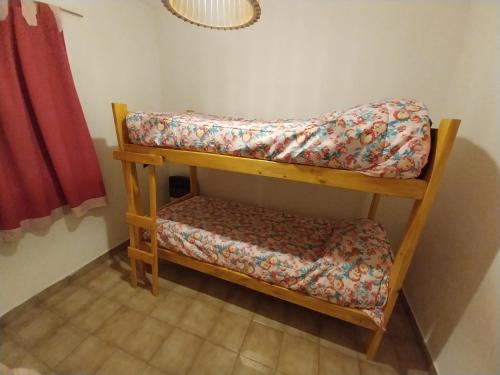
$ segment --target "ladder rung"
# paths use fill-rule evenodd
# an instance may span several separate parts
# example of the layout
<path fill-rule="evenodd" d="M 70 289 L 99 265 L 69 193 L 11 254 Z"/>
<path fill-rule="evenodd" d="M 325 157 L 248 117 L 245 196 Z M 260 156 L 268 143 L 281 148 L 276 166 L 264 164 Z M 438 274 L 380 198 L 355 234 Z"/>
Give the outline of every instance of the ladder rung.
<path fill-rule="evenodd" d="M 117 160 L 153 165 L 157 165 L 159 166 L 163 164 L 163 158 L 159 155 L 148 154 L 144 154 L 127 151 L 118 151 L 114 150 L 113 153 L 113 158 Z"/>
<path fill-rule="evenodd" d="M 126 222 L 131 225 L 132 225 L 146 229 L 152 230 L 155 229 L 156 223 L 156 221 L 150 217 L 135 214 L 131 213 L 126 213 Z"/>
<path fill-rule="evenodd" d="M 153 264 L 154 260 L 154 256 L 151 253 L 131 247 L 128 247 L 128 256 L 135 259 L 142 261 L 149 264 Z"/>

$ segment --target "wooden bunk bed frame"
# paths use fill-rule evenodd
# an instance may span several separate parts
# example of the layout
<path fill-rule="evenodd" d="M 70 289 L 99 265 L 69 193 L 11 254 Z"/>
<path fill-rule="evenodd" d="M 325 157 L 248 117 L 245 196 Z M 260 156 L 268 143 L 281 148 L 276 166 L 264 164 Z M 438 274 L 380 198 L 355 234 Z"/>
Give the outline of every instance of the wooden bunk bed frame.
<path fill-rule="evenodd" d="M 121 161 L 125 180 L 128 203 L 126 218 L 129 227 L 130 243 L 128 253 L 131 263 L 131 286 L 137 287 L 138 274 L 146 281 L 144 264 L 151 265 L 151 288 L 154 295 L 159 294 L 158 279 L 158 262 L 159 258 L 199 271 L 302 306 L 371 330 L 373 334 L 368 346 L 366 355 L 368 359 L 374 359 L 401 289 L 443 175 L 460 123 L 458 119 L 445 119 L 441 121 L 438 129 L 432 129 L 432 147 L 429 162 L 421 177 L 413 179 L 392 179 L 366 176 L 358 172 L 321 167 L 291 164 L 232 156 L 137 145 L 130 143 L 126 126 L 127 105 L 113 102 L 112 106 L 119 149 L 113 153 L 114 159 Z M 189 165 L 191 193 L 169 204 L 174 204 L 199 194 L 197 167 L 201 167 L 240 173 L 278 178 L 366 192 L 373 194 L 367 217 L 374 219 L 382 196 L 387 195 L 413 199 L 414 203 L 410 214 L 405 233 L 395 256 L 389 279 L 389 295 L 384 310 L 384 327 L 379 327 L 362 310 L 338 305 L 256 279 L 239 272 L 184 256 L 170 249 L 158 247 L 157 234 L 156 167 L 162 166 L 165 161 Z M 140 193 L 136 168 L 136 163 L 148 165 L 149 214 L 144 214 L 140 206 Z M 141 228 L 151 231 L 151 242 L 144 242 L 138 233 Z"/>

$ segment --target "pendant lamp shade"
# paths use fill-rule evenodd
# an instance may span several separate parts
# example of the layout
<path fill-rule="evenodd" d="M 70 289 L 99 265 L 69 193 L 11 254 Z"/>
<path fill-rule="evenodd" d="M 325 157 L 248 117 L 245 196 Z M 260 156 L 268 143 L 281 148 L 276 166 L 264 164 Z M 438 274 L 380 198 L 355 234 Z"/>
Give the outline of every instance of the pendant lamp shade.
<path fill-rule="evenodd" d="M 163 4 L 171 13 L 187 22 L 200 26 L 215 29 L 220 29 L 225 30 L 242 28 L 250 26 L 260 18 L 261 10 L 258 0 L 162 0 Z"/>

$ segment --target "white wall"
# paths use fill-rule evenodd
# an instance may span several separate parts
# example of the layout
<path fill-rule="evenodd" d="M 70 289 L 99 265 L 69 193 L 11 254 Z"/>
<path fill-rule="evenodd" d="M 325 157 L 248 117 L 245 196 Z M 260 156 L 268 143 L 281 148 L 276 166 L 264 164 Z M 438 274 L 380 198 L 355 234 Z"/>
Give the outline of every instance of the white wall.
<path fill-rule="evenodd" d="M 68 215 L 52 225 L 48 231 L 27 235 L 18 243 L 0 243 L 0 316 L 45 288 L 77 270 L 93 259 L 125 240 L 128 235 L 124 222 L 125 198 L 120 163 L 112 160 L 111 151 L 116 144 L 110 102 L 117 101 L 128 103 L 134 108 L 159 109 L 161 102 L 161 83 L 158 77 L 160 69 L 160 57 L 158 51 L 158 26 L 155 22 L 155 10 L 146 3 L 132 0 L 66 1 L 62 0 L 57 2 L 85 14 L 83 19 L 62 12 L 63 24 L 69 58 L 78 92 L 99 159 L 106 187 L 109 202 L 108 207 L 94 210 L 81 220 Z"/>
<path fill-rule="evenodd" d="M 500 308 L 499 304 L 500 286 L 500 162 L 500 123 L 498 59 L 498 5 L 488 4 L 474 4 L 463 27 L 466 32 L 464 42 L 454 68 L 443 112 L 463 119 L 463 125 L 447 171 L 444 184 L 433 211 L 413 267 L 406 284 L 406 289 L 438 369 L 443 374 L 500 374 Z"/>
<path fill-rule="evenodd" d="M 262 19 L 251 28 L 230 32 L 218 32 L 194 27 L 165 13 L 162 17 L 162 63 L 166 110 L 183 110 L 187 108 L 204 112 L 262 118 L 308 116 L 386 97 L 406 96 L 419 98 L 427 104 L 435 121 L 445 117 L 458 117 L 464 120 L 442 188 L 405 287 L 418 321 L 440 374 L 499 374 L 499 317 L 498 297 L 500 278 L 498 251 L 500 247 L 500 155 L 497 98 L 494 83 L 498 61 L 494 52 L 497 3 L 492 1 L 414 1 L 262 0 Z M 319 216 L 356 216 L 365 214 L 369 197 L 364 194 L 256 177 L 233 175 L 221 172 L 203 171 L 200 178 L 202 192 Z M 399 239 L 407 216 L 408 202 L 386 198 L 382 205 L 380 218 L 396 244 Z"/>

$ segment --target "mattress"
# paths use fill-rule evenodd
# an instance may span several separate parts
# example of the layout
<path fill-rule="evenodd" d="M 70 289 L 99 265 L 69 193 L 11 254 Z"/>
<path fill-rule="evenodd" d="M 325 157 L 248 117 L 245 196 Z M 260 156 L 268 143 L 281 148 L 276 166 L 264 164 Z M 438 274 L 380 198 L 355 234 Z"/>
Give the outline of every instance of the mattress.
<path fill-rule="evenodd" d="M 283 120 L 269 121 L 253 120 L 189 113 L 129 112 L 126 121 L 130 141 L 135 144 L 221 154 L 290 163 L 358 171 L 369 176 L 392 178 L 416 178 L 427 162 L 430 149 L 430 129 L 431 123 L 427 109 L 422 103 L 409 99 L 399 99 L 381 101 L 344 110 L 324 114 L 318 117 L 305 120 Z"/>
<path fill-rule="evenodd" d="M 383 321 L 382 309 L 388 298 L 388 274 L 392 265 L 392 254 L 384 230 L 377 222 L 367 219 L 335 220 L 304 217 L 271 209 L 215 198 L 198 196 L 164 208 L 158 211 L 158 240 L 160 247 L 168 248 L 192 258 L 225 267 L 261 280 L 341 305 L 362 309 L 379 324 Z"/>

